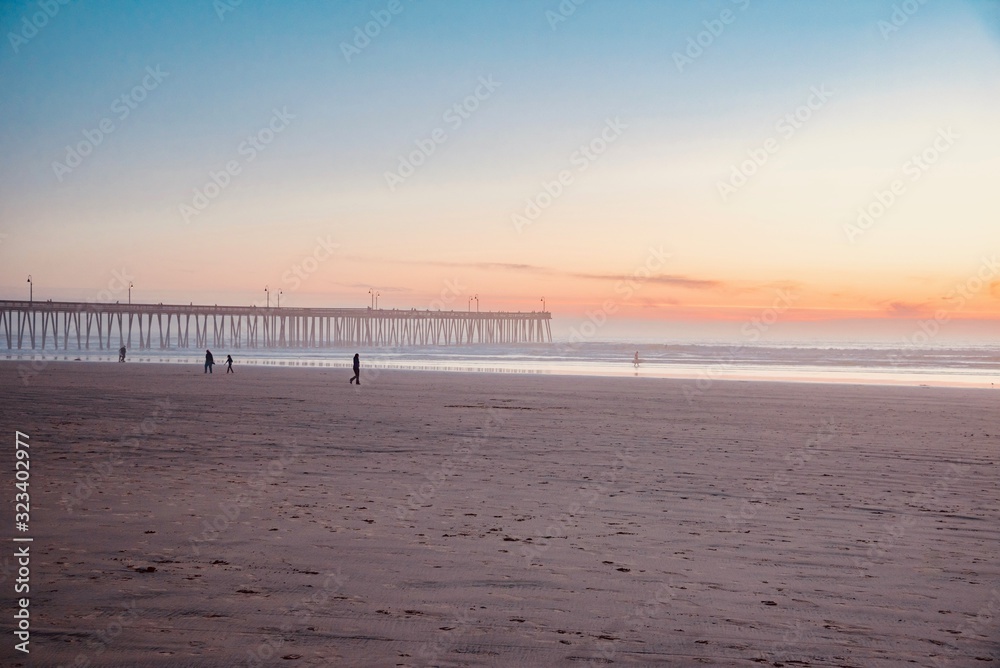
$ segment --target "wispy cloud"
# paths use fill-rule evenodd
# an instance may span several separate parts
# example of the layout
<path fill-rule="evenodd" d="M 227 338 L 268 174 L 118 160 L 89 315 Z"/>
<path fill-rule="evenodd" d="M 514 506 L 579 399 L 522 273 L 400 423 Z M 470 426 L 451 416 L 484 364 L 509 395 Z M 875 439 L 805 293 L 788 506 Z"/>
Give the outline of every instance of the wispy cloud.
<path fill-rule="evenodd" d="M 332 282 L 328 282 L 327 285 L 342 287 L 353 289 L 375 290 L 386 293 L 393 292 L 397 292 L 401 293 L 408 292 L 414 292 L 411 288 L 391 286 L 384 286 L 365 283 L 354 283 Z"/>
<path fill-rule="evenodd" d="M 702 279 L 678 275 L 659 275 L 641 279 L 643 283 L 669 286 L 700 290 L 715 290 L 724 287 L 724 283 L 716 280 Z M 635 277 L 622 274 L 604 274 L 572 272 L 562 272 L 565 276 L 587 280 L 616 281 L 634 279 Z"/>
<path fill-rule="evenodd" d="M 570 271 L 524 263 L 486 262 L 465 262 L 422 260 L 394 260 L 354 257 L 347 258 L 368 263 L 381 262 L 419 266 L 431 266 L 468 269 L 487 271 L 505 271 L 607 282 L 636 279 L 628 274 L 600 273 Z M 659 275 L 641 278 L 643 283 L 697 290 L 715 290 L 727 288 L 728 284 L 722 281 L 679 275 Z"/>
<path fill-rule="evenodd" d="M 893 301 L 888 303 L 885 307 L 886 312 L 893 317 L 915 317 L 925 315 L 929 308 L 927 304 L 923 303 L 917 303 L 898 301 Z"/>
<path fill-rule="evenodd" d="M 676 299 L 657 299 L 641 298 L 637 300 L 640 308 L 647 309 L 658 309 L 668 307 L 681 306 L 681 301 Z"/>

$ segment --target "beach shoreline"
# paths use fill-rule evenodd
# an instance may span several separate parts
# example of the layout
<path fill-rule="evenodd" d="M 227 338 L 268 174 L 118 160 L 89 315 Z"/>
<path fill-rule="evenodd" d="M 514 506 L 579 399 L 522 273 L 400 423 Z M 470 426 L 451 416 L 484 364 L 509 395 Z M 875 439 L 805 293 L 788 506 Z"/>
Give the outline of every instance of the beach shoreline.
<path fill-rule="evenodd" d="M 882 366 L 798 364 L 790 361 L 767 363 L 738 363 L 719 358 L 713 362 L 685 363 L 646 359 L 636 368 L 630 360 L 547 359 L 536 355 L 509 358 L 488 355 L 462 354 L 452 357 L 432 354 L 424 357 L 377 349 L 365 352 L 364 368 L 379 372 L 439 372 L 473 374 L 505 374 L 583 377 L 660 379 L 686 382 L 690 393 L 700 394 L 715 382 L 772 382 L 953 388 L 995 389 L 1000 375 L 992 366 L 964 367 L 960 366 Z M 259 351 L 237 351 L 236 367 L 319 369 L 351 369 L 350 354 L 345 351 L 303 354 L 292 350 L 268 353 Z M 115 355 L 91 351 L 84 353 L 76 351 L 72 353 L 44 352 L 8 353 L 0 362 L 17 364 L 21 375 L 30 377 L 49 364 L 62 362 L 105 363 L 117 360 Z M 126 363 L 200 367 L 204 358 L 198 353 L 184 354 L 174 351 L 164 354 L 132 353 Z"/>
<path fill-rule="evenodd" d="M 31 656 L 19 654 L 10 640 L 0 653 L 11 665 L 274 665 L 570 665 L 593 664 L 750 665 L 801 662 L 811 665 L 982 665 L 975 659 L 1000 658 L 1000 568 L 993 554 L 1000 528 L 998 395 L 974 389 L 716 380 L 696 396 L 686 395 L 684 380 L 361 369 L 361 387 L 349 386 L 350 369 L 237 366 L 235 374 L 204 374 L 200 365 L 48 362 L 24 380 L 16 362 L 0 363 L 3 431 L 29 435 L 31 446 Z M 7 609 L 13 611 L 11 560 L 0 560 Z M 13 458 L 5 473 L 11 491 L 0 520 L 13 527 Z"/>

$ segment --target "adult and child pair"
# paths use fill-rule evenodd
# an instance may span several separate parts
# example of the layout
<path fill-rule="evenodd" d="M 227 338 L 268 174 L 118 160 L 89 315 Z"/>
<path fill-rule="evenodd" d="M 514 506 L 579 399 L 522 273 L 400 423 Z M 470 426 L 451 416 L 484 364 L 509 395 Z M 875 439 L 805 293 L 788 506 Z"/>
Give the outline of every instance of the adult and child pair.
<path fill-rule="evenodd" d="M 214 358 L 210 350 L 206 350 L 206 356 L 204 366 L 204 373 L 213 373 L 212 369 L 215 363 Z M 226 363 L 227 367 L 227 373 L 235 373 L 232 368 L 233 360 L 231 355 L 227 355 Z"/>

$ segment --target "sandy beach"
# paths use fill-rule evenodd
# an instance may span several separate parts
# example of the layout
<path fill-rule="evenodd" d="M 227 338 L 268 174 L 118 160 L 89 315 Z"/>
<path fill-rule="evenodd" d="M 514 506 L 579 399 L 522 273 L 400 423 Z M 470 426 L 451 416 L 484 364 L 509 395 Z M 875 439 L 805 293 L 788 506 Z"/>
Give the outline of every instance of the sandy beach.
<path fill-rule="evenodd" d="M 9 543 L 0 562 L 8 629 L 15 607 L 14 432 L 30 438 L 30 655 L 17 652 L 10 632 L 0 653 L 5 665 L 40 666 L 554 666 L 613 665 L 978 666 L 1000 661 L 1000 419 L 1000 391 L 982 390 L 718 381 L 697 397 L 684 397 L 681 380 L 389 371 L 363 374 L 361 387 L 349 386 L 350 370 L 236 367 L 238 373 L 205 375 L 200 366 L 51 362 L 22 379 L 16 363 L 0 363 L 0 422 L 8 442 L 2 517 Z"/>

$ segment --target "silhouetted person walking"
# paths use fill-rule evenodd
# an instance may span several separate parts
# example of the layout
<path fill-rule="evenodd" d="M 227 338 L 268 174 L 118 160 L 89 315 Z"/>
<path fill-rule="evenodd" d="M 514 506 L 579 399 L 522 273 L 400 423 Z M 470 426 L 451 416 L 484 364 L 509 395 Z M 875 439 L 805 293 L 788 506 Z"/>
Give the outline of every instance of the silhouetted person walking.
<path fill-rule="evenodd" d="M 212 368 L 214 364 L 214 358 L 210 350 L 206 350 L 205 366 L 204 369 L 205 373 L 213 373 Z"/>
<path fill-rule="evenodd" d="M 226 363 L 227 367 L 227 369 L 226 373 L 235 373 L 232 368 L 233 360 L 231 356 L 232 355 L 227 355 Z"/>
<path fill-rule="evenodd" d="M 353 360 L 353 367 L 354 375 L 349 382 L 352 383 L 357 382 L 357 385 L 360 385 L 360 367 L 359 354 L 355 353 Z"/>
<path fill-rule="evenodd" d="M 119 360 L 117 360 L 121 363 L 125 362 L 126 354 L 126 347 L 122 346 L 119 351 Z"/>

